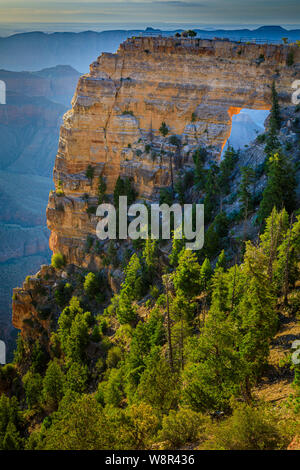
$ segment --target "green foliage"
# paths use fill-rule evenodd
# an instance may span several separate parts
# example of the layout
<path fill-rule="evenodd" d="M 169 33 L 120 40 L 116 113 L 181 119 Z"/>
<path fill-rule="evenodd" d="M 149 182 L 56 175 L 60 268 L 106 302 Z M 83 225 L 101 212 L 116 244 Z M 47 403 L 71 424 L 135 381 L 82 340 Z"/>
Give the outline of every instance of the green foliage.
<path fill-rule="evenodd" d="M 207 150 L 203 147 L 201 147 L 195 151 L 193 155 L 193 159 L 195 166 L 195 181 L 198 187 L 201 188 L 204 186 L 205 180 L 206 172 L 204 169 L 204 165 L 206 161 L 207 155 Z"/>
<path fill-rule="evenodd" d="M 132 110 L 124 110 L 122 113 L 122 115 L 127 115 L 134 116 L 134 114 Z"/>
<path fill-rule="evenodd" d="M 70 302 L 69 306 L 66 307 L 61 314 L 58 320 L 59 329 L 58 330 L 58 334 L 62 350 L 69 361 L 81 362 L 85 360 L 85 349 L 88 343 L 88 332 L 89 326 L 83 313 L 83 310 L 80 306 L 79 300 L 75 297 L 73 297 Z"/>
<path fill-rule="evenodd" d="M 66 375 L 66 379 L 64 384 L 66 393 L 69 391 L 77 393 L 77 394 L 84 393 L 86 389 L 88 378 L 88 370 L 87 366 L 75 361 L 71 363 Z"/>
<path fill-rule="evenodd" d="M 178 293 L 182 293 L 186 298 L 191 298 L 199 293 L 200 289 L 200 285 L 201 269 L 196 256 L 195 252 L 188 250 L 182 250 L 179 256 L 178 262 L 178 266 L 173 276 L 173 281 L 175 289 Z"/>
<path fill-rule="evenodd" d="M 219 179 L 219 175 L 220 169 L 216 164 L 212 164 L 206 175 L 205 186 L 205 197 L 204 201 L 205 211 L 205 223 L 209 223 L 212 219 L 218 208 L 220 203 L 220 194 Z"/>
<path fill-rule="evenodd" d="M 226 255 L 224 250 L 222 250 L 218 258 L 215 269 L 225 269 L 226 267 L 227 262 Z"/>
<path fill-rule="evenodd" d="M 53 420 L 52 424 L 46 432 L 43 440 L 39 444 L 39 449 L 46 450 L 93 450 L 100 449 L 104 450 L 112 448 L 113 438 L 111 430 L 107 419 L 101 406 L 97 402 L 93 396 L 89 395 L 83 395 L 75 401 L 71 401 L 61 410 Z"/>
<path fill-rule="evenodd" d="M 47 368 L 45 376 L 43 380 L 43 387 L 42 391 L 45 402 L 54 409 L 57 409 L 59 403 L 63 396 L 64 385 L 65 383 L 65 378 L 62 370 L 58 362 L 54 361 L 50 361 Z"/>
<path fill-rule="evenodd" d="M 154 239 L 148 238 L 147 238 L 145 242 L 145 246 L 142 255 L 143 260 L 144 258 L 145 267 L 148 280 L 153 279 L 153 275 L 154 275 L 157 269 L 158 265 L 158 241 Z"/>
<path fill-rule="evenodd" d="M 205 234 L 205 242 L 204 246 L 203 251 L 206 257 L 210 259 L 214 257 L 216 253 L 218 253 L 222 248 L 224 243 L 223 242 L 228 233 L 229 219 L 224 212 L 220 212 L 215 218 L 212 224 L 210 225 Z"/>
<path fill-rule="evenodd" d="M 91 182 L 92 182 L 94 175 L 94 167 L 93 167 L 89 164 L 86 170 L 86 176 L 90 181 Z"/>
<path fill-rule="evenodd" d="M 213 273 L 213 270 L 211 266 L 210 262 L 208 258 L 205 258 L 200 270 L 200 285 L 202 290 L 205 291 L 209 291 L 209 287 L 211 278 Z"/>
<path fill-rule="evenodd" d="M 105 179 L 101 176 L 99 176 L 98 187 L 98 203 L 99 205 L 105 202 L 105 195 L 107 187 Z"/>
<path fill-rule="evenodd" d="M 122 357 L 122 351 L 120 347 L 116 346 L 109 349 L 107 357 L 106 362 L 108 368 L 113 368 L 117 367 L 118 363 L 121 361 Z"/>
<path fill-rule="evenodd" d="M 280 147 L 280 144 L 277 135 L 279 129 L 281 124 L 280 109 L 278 101 L 278 97 L 275 85 L 273 81 L 272 88 L 272 105 L 269 122 L 269 130 L 267 136 L 265 150 L 267 157 L 271 157 L 274 153 L 278 151 Z"/>
<path fill-rule="evenodd" d="M 278 95 L 276 89 L 275 83 L 273 80 L 271 94 L 272 100 L 272 105 L 270 119 L 270 123 L 271 129 L 273 126 L 276 130 L 280 129 L 281 120 L 280 113 L 280 109 L 278 99 Z"/>
<path fill-rule="evenodd" d="M 118 319 L 121 324 L 130 323 L 136 320 L 136 309 L 133 303 L 134 301 L 139 299 L 142 293 L 142 276 L 140 260 L 135 253 L 131 258 L 127 267 L 126 272 L 126 277 L 120 292 L 118 305 L 117 310 L 117 315 Z"/>
<path fill-rule="evenodd" d="M 39 404 L 41 400 L 42 382 L 42 378 L 40 374 L 32 372 L 33 371 L 29 371 L 24 375 L 23 379 L 23 383 L 26 397 L 26 402 L 29 408 L 33 408 L 34 406 Z"/>
<path fill-rule="evenodd" d="M 187 408 L 182 408 L 177 411 L 171 410 L 169 414 L 163 417 L 162 424 L 162 428 L 159 433 L 158 436 L 159 441 L 164 441 L 165 448 L 170 449 L 177 449 L 188 443 L 192 443 L 196 441 L 204 427 L 206 420 L 202 415 Z"/>
<path fill-rule="evenodd" d="M 251 190 L 255 180 L 255 174 L 254 170 L 250 167 L 241 167 L 241 177 L 242 175 L 240 186 L 238 192 L 238 196 L 242 207 L 241 207 L 245 220 L 248 216 L 249 212 L 253 209 L 252 198 L 252 194 Z"/>
<path fill-rule="evenodd" d="M 176 407 L 178 402 L 180 386 L 177 374 L 172 372 L 169 365 L 164 359 L 159 359 L 155 354 L 148 359 L 146 367 L 142 374 L 136 393 L 136 399 L 139 401 L 143 401 L 150 404 L 158 413 L 166 413 L 170 409 Z"/>
<path fill-rule="evenodd" d="M 60 282 L 58 286 L 54 292 L 54 296 L 57 304 L 58 306 L 63 307 L 70 301 L 73 289 L 72 285 L 70 283 Z"/>
<path fill-rule="evenodd" d="M 230 181 L 232 173 L 236 166 L 238 158 L 238 153 L 233 148 L 229 146 L 226 150 L 223 158 L 220 164 L 220 171 L 218 177 L 218 185 L 220 189 L 222 195 L 227 195 L 230 191 Z"/>
<path fill-rule="evenodd" d="M 285 449 L 290 441 L 291 437 L 285 430 L 277 414 L 274 410 L 261 405 L 257 407 L 250 406 L 244 403 L 241 403 L 236 405 L 232 416 L 226 420 L 214 426 L 213 431 L 214 437 L 205 444 L 205 448 L 216 450 L 272 450 Z"/>
<path fill-rule="evenodd" d="M 91 272 L 86 275 L 84 283 L 84 290 L 87 295 L 91 299 L 95 298 L 96 296 L 100 291 L 100 281 L 99 276 L 92 272 Z"/>
<path fill-rule="evenodd" d="M 175 135 L 173 135 L 169 137 L 169 140 L 170 144 L 175 145 L 173 146 L 179 147 L 181 143 L 180 139 Z"/>
<path fill-rule="evenodd" d="M 173 194 L 171 189 L 166 188 L 162 188 L 161 190 L 160 188 L 160 196 L 159 203 L 162 204 L 166 204 L 170 206 L 173 204 Z"/>
<path fill-rule="evenodd" d="M 62 269 L 65 265 L 66 263 L 64 255 L 58 252 L 58 253 L 53 254 L 51 260 L 51 264 L 54 268 L 58 269 Z"/>
<path fill-rule="evenodd" d="M 122 196 L 127 196 L 127 200 L 128 206 L 132 204 L 136 198 L 136 193 L 132 185 L 132 183 L 130 179 L 126 177 L 127 178 L 122 178 L 119 176 L 116 183 L 113 196 L 114 198 L 114 204 L 117 209 L 119 206 L 119 197 Z"/>
<path fill-rule="evenodd" d="M 162 122 L 161 127 L 160 125 L 159 131 L 163 137 L 167 137 L 166 136 L 169 132 L 169 128 L 167 126 L 165 122 Z"/>
<path fill-rule="evenodd" d="M 286 156 L 280 151 L 269 158 L 268 169 L 268 174 L 267 185 L 263 193 L 263 197 L 258 212 L 258 219 L 259 223 L 263 223 L 265 219 L 269 216 L 274 206 L 278 209 L 285 207 L 290 214 L 295 209 L 296 203 L 296 199 L 295 192 L 296 186 L 295 173 L 292 165 Z"/>

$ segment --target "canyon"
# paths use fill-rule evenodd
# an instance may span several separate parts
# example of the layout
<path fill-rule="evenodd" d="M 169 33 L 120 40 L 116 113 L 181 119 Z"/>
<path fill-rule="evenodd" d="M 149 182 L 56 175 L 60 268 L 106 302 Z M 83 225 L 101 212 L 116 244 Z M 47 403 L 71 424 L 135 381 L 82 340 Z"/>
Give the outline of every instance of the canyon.
<path fill-rule="evenodd" d="M 15 332 L 11 325 L 11 306 L 12 288 L 21 283 L 26 275 L 35 273 L 41 264 L 50 262 L 50 252 L 48 244 L 49 233 L 46 226 L 46 207 L 50 189 L 53 187 L 52 174 L 62 116 L 67 110 L 80 74 L 70 66 L 60 66 L 33 72 L 14 72 L 0 69 L 0 79 L 6 83 L 6 105 L 0 105 L 0 139 L 1 143 L 0 154 L 0 252 L 0 337 L 6 341 L 10 350 Z"/>
<path fill-rule="evenodd" d="M 102 266 L 101 254 L 86 249 L 87 238 L 92 238 L 94 243 L 97 218 L 88 208 L 97 206 L 99 177 L 105 180 L 108 194 L 112 194 L 118 177 L 126 177 L 131 180 L 140 200 L 157 200 L 160 189 L 171 184 L 173 170 L 177 174 L 194 166 L 192 155 L 198 147 L 206 147 L 212 159 L 218 160 L 231 131 L 232 116 L 238 114 L 242 108 L 268 110 L 271 106 L 271 85 L 275 82 L 281 105 L 288 105 L 291 101 L 291 85 L 300 73 L 300 48 L 296 46 L 247 44 L 225 40 L 207 40 L 183 38 L 149 37 L 133 37 L 121 44 L 116 54 L 104 53 L 90 66 L 90 73 L 82 76 L 79 80 L 72 104 L 72 109 L 65 114 L 60 133 L 59 146 L 54 169 L 55 190 L 50 194 L 47 212 L 48 226 L 51 232 L 50 247 L 53 252 L 63 254 L 68 262 L 85 268 L 96 269 Z M 163 122 L 167 126 L 168 136 L 162 136 L 159 130 Z M 86 172 L 88 168 L 92 168 L 94 177 L 88 178 Z"/>

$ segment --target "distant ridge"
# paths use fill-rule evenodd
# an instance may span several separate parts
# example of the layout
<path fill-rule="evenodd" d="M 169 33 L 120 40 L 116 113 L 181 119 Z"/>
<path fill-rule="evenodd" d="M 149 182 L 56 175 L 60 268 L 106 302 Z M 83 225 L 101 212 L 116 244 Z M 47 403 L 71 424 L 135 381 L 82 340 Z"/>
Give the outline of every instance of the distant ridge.
<path fill-rule="evenodd" d="M 165 31 L 147 27 L 146 30 L 115 30 L 99 32 L 91 31 L 86 31 L 78 33 L 72 32 L 64 32 L 46 33 L 39 31 L 15 34 L 7 37 L 0 37 L 0 68 L 15 71 L 37 71 L 43 68 L 50 68 L 60 64 L 70 65 L 82 73 L 88 72 L 90 63 L 103 52 L 115 52 L 121 42 L 125 41 L 128 37 L 137 36 L 144 33 L 160 33 L 166 36 L 171 36 L 183 30 Z M 279 26 L 263 26 L 254 30 L 246 29 L 228 30 L 224 29 L 208 30 L 194 29 L 200 38 L 227 38 L 231 40 L 257 40 L 277 43 L 282 41 L 283 36 L 292 42 L 300 39 L 300 29 L 288 30 Z"/>

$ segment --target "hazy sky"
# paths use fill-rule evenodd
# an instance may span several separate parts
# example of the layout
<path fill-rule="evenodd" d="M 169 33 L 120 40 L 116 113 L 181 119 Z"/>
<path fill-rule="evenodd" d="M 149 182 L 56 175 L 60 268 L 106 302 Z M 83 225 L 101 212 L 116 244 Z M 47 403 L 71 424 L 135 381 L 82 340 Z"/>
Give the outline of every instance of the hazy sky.
<path fill-rule="evenodd" d="M 139 22 L 148 24 L 160 22 L 178 23 L 223 24 L 294 24 L 300 22 L 300 0 L 177 0 L 123 0 L 83 0 L 79 1 L 69 0 L 60 1 L 54 0 L 0 0 L 0 23 L 32 22 L 37 23 L 49 22 L 70 23 L 78 22 L 83 23 L 135 23 Z"/>

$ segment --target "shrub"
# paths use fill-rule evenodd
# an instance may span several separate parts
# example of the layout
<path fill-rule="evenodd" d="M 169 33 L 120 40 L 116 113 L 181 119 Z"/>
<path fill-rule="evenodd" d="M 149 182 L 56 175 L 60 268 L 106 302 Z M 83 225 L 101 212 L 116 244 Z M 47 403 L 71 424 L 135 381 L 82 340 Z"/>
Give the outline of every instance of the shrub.
<path fill-rule="evenodd" d="M 105 198 L 105 194 L 107 187 L 105 179 L 101 176 L 99 177 L 98 186 L 98 204 L 102 204 L 104 202 Z"/>
<path fill-rule="evenodd" d="M 113 368 L 117 367 L 118 363 L 121 361 L 122 357 L 122 351 L 120 347 L 116 346 L 114 346 L 108 351 L 106 363 L 108 368 Z"/>
<path fill-rule="evenodd" d="M 172 205 L 173 203 L 173 195 L 171 189 L 167 188 L 162 188 L 160 191 L 160 198 L 159 200 L 160 204 L 167 203 L 165 204 Z"/>
<path fill-rule="evenodd" d="M 100 330 L 98 325 L 94 325 L 92 332 L 91 339 L 94 342 L 99 342 L 101 338 L 101 335 Z"/>
<path fill-rule="evenodd" d="M 92 215 L 96 214 L 97 207 L 95 206 L 89 206 L 86 210 L 87 214 L 91 215 L 94 214 Z"/>
<path fill-rule="evenodd" d="M 260 406 L 256 408 L 252 406 L 241 403 L 234 410 L 233 415 L 224 422 L 219 423 L 215 427 L 214 437 L 205 444 L 205 448 L 224 450 L 274 450 L 280 448 L 285 448 L 290 439 L 278 422 L 278 418 L 273 410 Z"/>
<path fill-rule="evenodd" d="M 189 409 L 184 409 L 184 408 L 177 411 L 171 410 L 169 415 L 163 417 L 162 428 L 158 435 L 159 440 L 165 441 L 166 447 L 175 449 L 187 443 L 194 442 L 197 438 L 202 429 L 205 422 L 206 421 L 202 415 Z"/>
<path fill-rule="evenodd" d="M 64 255 L 62 253 L 58 252 L 58 253 L 53 254 L 51 260 L 51 264 L 54 268 L 58 269 L 62 269 L 65 266 L 66 262 Z"/>
<path fill-rule="evenodd" d="M 92 299 L 99 293 L 100 289 L 99 282 L 99 278 L 93 273 L 91 272 L 86 275 L 84 283 L 84 290 L 90 299 Z"/>
<path fill-rule="evenodd" d="M 128 110 L 124 110 L 122 113 L 122 115 L 129 115 L 134 116 L 134 115 L 133 111 Z"/>
<path fill-rule="evenodd" d="M 159 131 L 164 138 L 167 134 L 168 134 L 169 130 L 165 122 L 162 122 L 161 127 L 160 125 Z"/>
<path fill-rule="evenodd" d="M 86 241 L 86 248 L 87 252 L 89 252 L 93 245 L 94 241 L 93 237 L 90 235 L 88 235 Z"/>
<path fill-rule="evenodd" d="M 94 175 L 94 168 L 89 164 L 86 170 L 86 176 L 90 181 L 91 182 L 92 182 Z"/>
<path fill-rule="evenodd" d="M 180 146 L 180 139 L 175 135 L 171 135 L 173 136 L 170 136 L 169 140 L 170 144 L 175 146 L 178 147 Z"/>
<path fill-rule="evenodd" d="M 127 196 L 128 200 L 128 205 L 132 204 L 136 198 L 136 193 L 133 184 L 132 180 L 127 177 L 123 178 L 119 176 L 116 182 L 116 184 L 114 190 L 114 202 L 116 209 L 119 205 L 119 197 L 122 196 Z"/>
<path fill-rule="evenodd" d="M 187 33 L 188 36 L 192 38 L 196 37 L 197 35 L 197 33 L 193 30 L 188 30 Z"/>
<path fill-rule="evenodd" d="M 65 299 L 64 290 L 64 282 L 60 282 L 62 283 L 59 283 L 57 288 L 54 292 L 55 301 L 59 307 L 64 307 L 68 301 L 71 299 Z"/>

